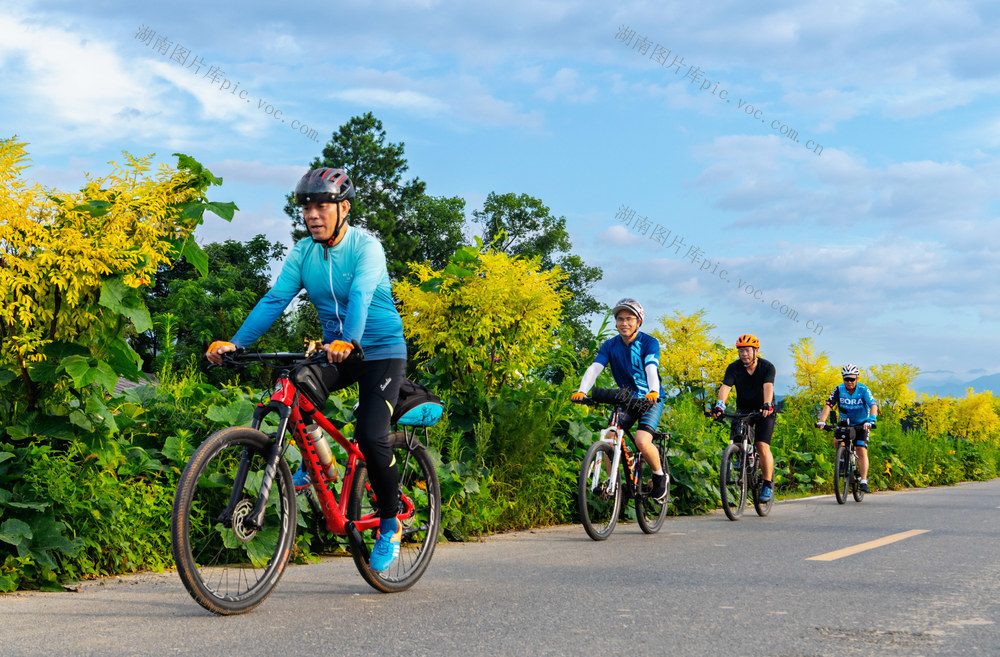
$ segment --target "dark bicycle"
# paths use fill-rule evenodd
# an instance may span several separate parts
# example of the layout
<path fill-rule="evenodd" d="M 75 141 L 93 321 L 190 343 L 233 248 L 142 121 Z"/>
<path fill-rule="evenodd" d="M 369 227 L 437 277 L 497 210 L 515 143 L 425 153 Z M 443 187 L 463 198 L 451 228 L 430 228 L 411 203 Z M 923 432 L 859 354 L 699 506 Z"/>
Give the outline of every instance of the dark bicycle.
<path fill-rule="evenodd" d="M 850 427 L 846 420 L 841 420 L 837 426 L 828 425 L 823 428 L 827 431 L 833 431 L 837 447 L 834 464 L 834 490 L 838 504 L 844 504 L 847 499 L 847 492 L 850 490 L 856 502 L 861 503 L 865 494 L 860 485 L 860 473 L 857 461 L 856 447 L 858 438 L 857 433 L 858 427 Z"/>
<path fill-rule="evenodd" d="M 629 497 L 634 501 L 636 520 L 643 532 L 649 534 L 657 533 L 665 521 L 669 503 L 669 494 L 662 501 L 651 498 L 653 471 L 637 449 L 630 448 L 626 437 L 635 444 L 631 432 L 620 427 L 620 416 L 627 411 L 634 417 L 640 417 L 652 404 L 644 399 L 635 400 L 627 390 L 595 388 L 590 397 L 572 401 L 577 403 L 595 406 L 608 404 L 612 408 L 607 427 L 600 432 L 599 440 L 589 448 L 583 461 L 578 481 L 578 506 L 584 529 L 591 538 L 598 541 L 607 539 L 615 528 L 622 508 L 627 505 Z M 664 472 L 669 476 L 666 444 L 670 433 L 655 432 L 653 436 L 653 444 L 657 449 Z"/>
<path fill-rule="evenodd" d="M 231 427 L 215 432 L 194 452 L 179 480 L 171 517 L 172 549 L 179 576 L 192 597 L 207 610 L 224 615 L 248 612 L 263 602 L 277 585 L 291 553 L 297 524 L 307 496 L 298 498 L 286 454 L 294 441 L 312 483 L 311 498 L 323 529 L 334 535 L 346 535 L 355 564 L 365 581 L 381 592 L 405 591 L 421 577 L 429 563 L 440 532 L 441 506 L 439 483 L 431 457 L 412 431 L 398 432 L 388 436 L 400 482 L 398 518 L 403 530 L 399 559 L 388 569 L 377 573 L 369 567 L 369 550 L 380 522 L 363 455 L 355 441 L 346 439 L 323 413 L 296 387 L 296 373 L 302 368 L 325 361 L 324 351 L 309 356 L 303 353 L 225 354 L 223 364 L 236 367 L 249 360 L 276 364 L 277 378 L 269 400 L 256 406 L 251 427 Z M 334 439 L 348 456 L 337 494 L 338 469 L 331 462 L 331 452 L 323 432 Z M 262 420 L 271 413 L 278 416 L 277 431 L 268 435 L 261 431 Z M 363 357 L 360 346 L 355 343 L 356 358 Z"/>
<path fill-rule="evenodd" d="M 704 413 L 709 417 L 721 421 L 723 417 L 731 418 L 730 431 L 730 443 L 724 450 L 720 465 L 720 481 L 719 488 L 724 512 L 730 520 L 735 521 L 739 519 L 745 509 L 748 493 L 752 496 L 754 507 L 759 516 L 764 517 L 768 515 L 773 504 L 773 495 L 768 501 L 761 501 L 760 496 L 764 481 L 760 468 L 760 461 L 754 437 L 754 431 L 751 421 L 763 416 L 758 410 L 748 413 L 722 413 L 717 419 L 709 412 Z"/>

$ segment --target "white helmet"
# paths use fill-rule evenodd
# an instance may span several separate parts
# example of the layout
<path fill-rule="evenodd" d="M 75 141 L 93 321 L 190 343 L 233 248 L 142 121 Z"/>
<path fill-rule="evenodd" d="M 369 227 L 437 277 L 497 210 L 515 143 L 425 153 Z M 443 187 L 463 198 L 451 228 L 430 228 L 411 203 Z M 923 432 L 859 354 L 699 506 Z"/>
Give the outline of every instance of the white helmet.
<path fill-rule="evenodd" d="M 842 377 L 850 377 L 848 376 L 858 377 L 860 372 L 858 366 L 854 364 L 846 364 L 842 369 Z"/>
<path fill-rule="evenodd" d="M 617 302 L 612 311 L 612 316 L 616 318 L 618 313 L 622 310 L 627 310 L 634 314 L 638 318 L 640 327 L 642 325 L 644 318 L 644 312 L 640 303 L 634 299 L 628 298 L 623 298 Z"/>

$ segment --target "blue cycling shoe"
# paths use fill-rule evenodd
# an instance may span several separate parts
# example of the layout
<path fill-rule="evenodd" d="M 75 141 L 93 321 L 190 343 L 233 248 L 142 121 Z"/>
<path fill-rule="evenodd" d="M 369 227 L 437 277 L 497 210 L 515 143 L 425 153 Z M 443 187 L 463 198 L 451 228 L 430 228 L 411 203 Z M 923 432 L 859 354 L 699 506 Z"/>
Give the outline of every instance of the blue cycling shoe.
<path fill-rule="evenodd" d="M 304 463 L 300 462 L 300 466 L 293 474 L 293 484 L 296 489 L 304 488 L 311 484 L 311 479 L 308 473 L 304 469 Z"/>
<path fill-rule="evenodd" d="M 772 500 L 773 494 L 772 487 L 765 484 L 762 488 L 759 498 L 760 502 L 767 502 Z"/>
<path fill-rule="evenodd" d="M 381 519 L 376 540 L 371 553 L 370 566 L 373 571 L 380 572 L 389 568 L 397 559 L 400 552 L 402 527 L 397 518 Z"/>

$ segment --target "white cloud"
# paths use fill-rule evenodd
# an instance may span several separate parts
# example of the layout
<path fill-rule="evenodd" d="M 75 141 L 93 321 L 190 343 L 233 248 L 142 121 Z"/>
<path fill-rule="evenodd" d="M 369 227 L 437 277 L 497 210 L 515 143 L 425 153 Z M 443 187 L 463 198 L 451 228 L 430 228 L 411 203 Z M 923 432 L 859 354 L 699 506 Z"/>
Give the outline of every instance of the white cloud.
<path fill-rule="evenodd" d="M 550 102 L 558 99 L 573 103 L 587 103 L 593 101 L 597 95 L 597 87 L 584 85 L 578 72 L 572 68 L 562 67 L 547 80 L 541 80 L 536 94 L 541 98 Z"/>
<path fill-rule="evenodd" d="M 356 88 L 333 93 L 331 97 L 365 107 L 402 109 L 419 113 L 425 115 L 434 115 L 443 113 L 448 110 L 448 105 L 439 100 L 418 92 L 407 90 L 393 90 L 366 88 Z"/>

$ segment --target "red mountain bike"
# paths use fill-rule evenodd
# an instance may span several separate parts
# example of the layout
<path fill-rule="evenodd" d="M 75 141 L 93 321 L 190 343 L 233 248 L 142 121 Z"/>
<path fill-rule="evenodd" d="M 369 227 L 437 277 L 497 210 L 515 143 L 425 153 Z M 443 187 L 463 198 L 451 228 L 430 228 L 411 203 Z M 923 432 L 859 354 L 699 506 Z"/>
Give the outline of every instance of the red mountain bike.
<path fill-rule="evenodd" d="M 326 360 L 324 351 L 308 356 L 304 353 L 226 354 L 224 365 L 238 367 L 247 361 L 276 364 L 277 380 L 268 402 L 256 406 L 251 427 L 230 427 L 214 433 L 195 451 L 180 477 L 173 507 L 171 524 L 172 550 L 180 578 L 193 598 L 209 611 L 224 615 L 244 613 L 257 607 L 275 589 L 290 555 L 297 525 L 306 526 L 299 512 L 308 509 L 307 496 L 297 496 L 286 455 L 293 441 L 300 452 L 313 486 L 313 500 L 330 534 L 347 535 L 353 559 L 364 580 L 381 592 L 399 592 L 412 586 L 426 570 L 439 535 L 441 515 L 440 487 L 431 457 L 412 431 L 389 435 L 400 477 L 400 509 L 398 517 L 404 531 L 399 558 L 388 570 L 379 573 L 369 568 L 369 550 L 380 522 L 363 457 L 355 441 L 346 439 L 323 413 L 298 391 L 294 382 L 297 369 Z M 335 470 L 321 462 L 313 436 L 319 436 L 311 424 L 318 425 L 344 449 L 348 458 L 338 492 Z M 263 419 L 272 413 L 278 416 L 277 432 L 265 435 L 260 429 Z M 359 344 L 354 351 L 363 359 Z"/>

